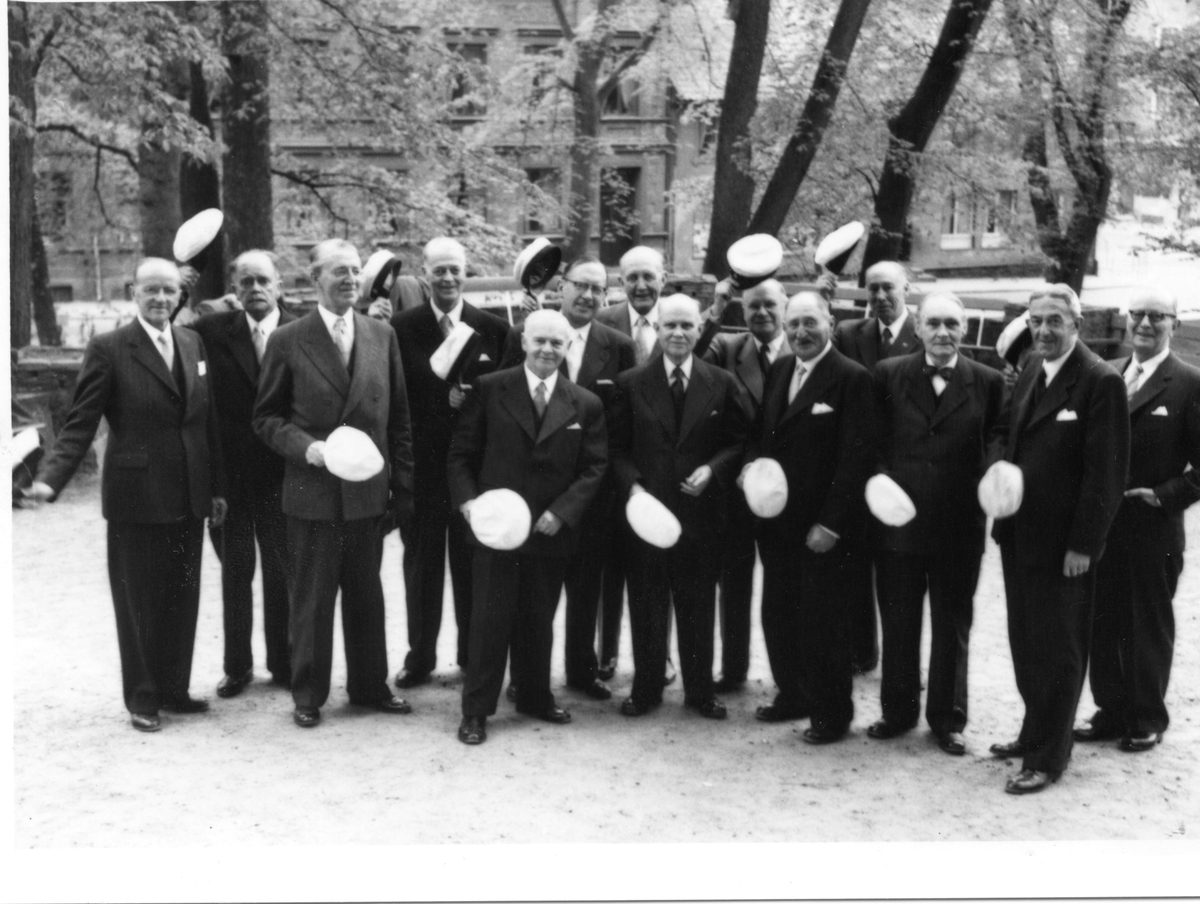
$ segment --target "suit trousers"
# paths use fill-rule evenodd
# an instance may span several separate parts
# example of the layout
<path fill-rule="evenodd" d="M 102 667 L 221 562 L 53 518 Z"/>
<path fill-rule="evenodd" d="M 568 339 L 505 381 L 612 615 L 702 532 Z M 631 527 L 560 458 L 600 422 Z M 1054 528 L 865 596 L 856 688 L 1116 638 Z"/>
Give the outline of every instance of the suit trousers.
<path fill-rule="evenodd" d="M 867 556 L 858 546 L 840 540 L 829 552 L 815 554 L 803 542 L 787 543 L 778 540 L 761 545 L 764 562 L 764 586 L 762 604 L 762 624 L 770 665 L 779 692 L 774 703 L 785 710 L 810 714 L 812 726 L 844 734 L 853 718 L 852 669 L 848 636 L 849 596 L 856 573 L 869 569 Z"/>
<path fill-rule="evenodd" d="M 549 688 L 554 617 L 563 583 L 567 559 L 563 557 L 530 555 L 476 547 L 472 565 L 474 610 L 462 706 L 464 716 L 489 716 L 495 714 L 511 646 L 513 679 L 517 689 L 517 709 L 522 712 L 540 713 L 555 705 Z"/>
<path fill-rule="evenodd" d="M 200 567 L 203 544 L 203 520 L 190 518 L 170 524 L 149 524 L 109 521 L 107 533 L 109 576 L 115 610 L 125 704 L 130 713 L 156 714 L 160 707 L 188 695 L 199 601 Z"/>
<path fill-rule="evenodd" d="M 1096 564 L 1079 577 L 1066 578 L 1060 566 L 1022 566 L 1009 543 L 1002 543 L 1001 555 L 1007 601 L 1008 631 L 1017 687 L 1026 707 L 1018 740 L 1026 749 L 1022 768 L 1054 773 L 1065 771 L 1071 755 L 1073 725 L 1086 671 L 1095 582 Z"/>
<path fill-rule="evenodd" d="M 590 685 L 596 679 L 598 663 L 595 646 L 598 611 L 600 607 L 605 568 L 613 538 L 620 529 L 612 498 L 594 500 L 585 515 L 578 532 L 579 544 L 574 554 L 567 560 L 565 573 L 566 617 L 564 652 L 567 684 L 579 687 Z"/>
<path fill-rule="evenodd" d="M 865 566 L 850 576 L 848 622 L 848 635 L 853 667 L 865 671 L 870 671 L 878 664 L 880 654 L 875 581 L 872 566 L 869 560 Z"/>
<path fill-rule="evenodd" d="M 978 579 L 982 548 L 946 548 L 932 555 L 877 551 L 875 558 L 880 613 L 883 636 L 881 698 L 883 719 L 900 728 L 913 727 L 919 719 L 921 686 L 920 651 L 925 594 L 928 590 L 930 604 L 931 636 L 926 713 L 927 722 L 935 734 L 963 731 L 967 720 L 969 635 L 973 617 L 973 599 Z"/>
<path fill-rule="evenodd" d="M 722 645 L 722 676 L 733 681 L 744 680 L 749 669 L 753 575 L 756 554 L 754 515 L 750 512 L 742 492 L 730 494 L 730 520 L 722 556 L 719 584 L 719 610 Z"/>
<path fill-rule="evenodd" d="M 1098 571 L 1090 666 L 1090 685 L 1105 728 L 1111 727 L 1130 735 L 1165 731 L 1170 723 L 1165 701 L 1173 656 L 1175 626 L 1172 602 L 1183 565 L 1183 548 L 1161 528 L 1162 514 L 1141 503 L 1125 501 L 1110 532 Z"/>
<path fill-rule="evenodd" d="M 435 669 L 437 642 L 442 618 L 447 546 L 457 629 L 457 664 L 464 669 L 468 662 L 469 629 L 471 616 L 472 548 L 468 540 L 469 532 L 462 514 L 452 510 L 446 481 L 425 481 L 419 476 L 415 496 L 412 524 L 402 537 L 404 543 L 403 566 L 405 580 L 409 649 L 404 666 L 410 673 L 425 674 Z"/>
<path fill-rule="evenodd" d="M 262 605 L 268 669 L 275 679 L 286 684 L 290 682 L 289 623 L 289 594 L 288 573 L 291 567 L 287 546 L 287 520 L 281 509 L 281 487 L 273 486 L 254 490 L 238 503 L 231 504 L 223 526 L 210 528 L 210 538 L 222 565 L 224 648 L 224 671 L 226 675 L 238 677 L 250 671 L 253 665 L 251 643 L 254 611 L 252 586 L 256 564 L 256 538 L 262 558 Z"/>
<path fill-rule="evenodd" d="M 347 670 L 347 690 L 351 703 L 368 705 L 391 696 L 388 685 L 384 601 L 380 577 L 380 518 L 333 521 L 310 520 L 287 516 L 288 542 L 291 554 L 294 583 L 291 611 L 291 639 L 292 693 L 296 706 L 321 707 L 329 697 L 332 662 L 334 613 L 339 587 L 342 595 L 342 620 Z"/>
<path fill-rule="evenodd" d="M 622 618 L 626 600 L 626 589 L 628 562 L 637 541 L 624 519 L 623 510 L 618 510 L 618 521 L 611 536 L 608 550 L 603 569 L 599 632 L 600 640 L 600 661 L 604 663 L 618 660 Z"/>
<path fill-rule="evenodd" d="M 635 672 L 631 696 L 639 704 L 654 705 L 662 700 L 663 672 L 668 653 L 670 608 L 673 604 L 676 617 L 680 664 L 686 701 L 705 702 L 713 696 L 712 662 L 715 613 L 715 587 L 719 573 L 720 549 L 715 542 L 697 541 L 684 535 L 673 548 L 662 550 L 637 539 L 629 576 L 630 598 L 630 618 Z"/>

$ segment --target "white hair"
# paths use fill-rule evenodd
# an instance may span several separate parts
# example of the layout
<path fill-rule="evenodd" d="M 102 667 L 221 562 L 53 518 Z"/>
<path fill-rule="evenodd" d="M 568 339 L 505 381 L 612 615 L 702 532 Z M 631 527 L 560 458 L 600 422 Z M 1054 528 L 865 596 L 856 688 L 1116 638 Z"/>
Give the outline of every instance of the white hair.
<path fill-rule="evenodd" d="M 1034 289 L 1030 295 L 1029 302 L 1030 308 L 1035 300 L 1046 297 L 1056 299 L 1065 303 L 1076 323 L 1082 321 L 1082 307 L 1078 296 L 1070 286 L 1062 283 L 1055 283 Z"/>
<path fill-rule="evenodd" d="M 524 330 L 527 336 L 534 330 L 542 328 L 551 329 L 565 337 L 570 335 L 571 328 L 567 318 L 558 311 L 551 309 L 539 309 L 528 314 L 524 321 Z"/>
<path fill-rule="evenodd" d="M 661 253 L 652 247 L 639 245 L 628 250 L 619 260 L 619 267 L 622 274 L 628 269 L 636 264 L 638 258 L 647 257 L 652 260 L 657 271 L 661 274 L 665 271 L 664 259 Z"/>
<path fill-rule="evenodd" d="M 455 239 L 445 236 L 440 236 L 430 240 L 423 248 L 423 261 L 426 265 L 433 256 L 440 253 L 453 254 L 459 257 L 465 265 L 466 255 L 464 247 Z"/>

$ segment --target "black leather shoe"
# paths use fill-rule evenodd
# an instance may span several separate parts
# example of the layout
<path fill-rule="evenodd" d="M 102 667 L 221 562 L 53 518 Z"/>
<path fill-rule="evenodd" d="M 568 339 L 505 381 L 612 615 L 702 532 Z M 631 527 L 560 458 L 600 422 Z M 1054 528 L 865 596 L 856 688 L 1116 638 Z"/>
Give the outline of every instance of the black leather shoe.
<path fill-rule="evenodd" d="M 517 689 L 515 684 L 510 681 L 505 693 L 506 699 L 510 701 L 515 702 L 517 698 Z"/>
<path fill-rule="evenodd" d="M 161 724 L 160 717 L 156 714 L 151 714 L 131 713 L 131 724 L 136 730 L 144 732 L 156 732 L 161 730 Z"/>
<path fill-rule="evenodd" d="M 397 696 L 388 696 L 369 705 L 380 712 L 390 714 L 407 714 L 411 713 L 412 709 L 411 705 L 401 698 Z"/>
<path fill-rule="evenodd" d="M 252 670 L 248 670 L 242 675 L 237 677 L 225 674 L 218 684 L 216 690 L 218 697 L 227 699 L 239 695 L 251 682 L 253 678 L 253 674 Z"/>
<path fill-rule="evenodd" d="M 476 745 L 481 744 L 487 739 L 486 726 L 486 716 L 464 716 L 459 726 L 457 736 L 462 743 L 469 745 Z"/>
<path fill-rule="evenodd" d="M 1025 746 L 1020 740 L 1004 743 L 997 743 L 990 746 L 989 751 L 994 757 L 1001 758 L 1014 758 L 1023 757 L 1026 752 Z"/>
<path fill-rule="evenodd" d="M 869 726 L 866 733 L 869 737 L 879 740 L 884 740 L 893 738 L 909 732 L 913 726 L 901 727 L 884 719 L 880 719 Z"/>
<path fill-rule="evenodd" d="M 300 727 L 305 728 L 314 727 L 319 724 L 321 720 L 320 708 L 303 706 L 296 706 L 294 710 L 293 717 L 295 724 Z"/>
<path fill-rule="evenodd" d="M 785 708 L 777 704 L 768 704 L 757 708 L 755 714 L 757 720 L 768 723 L 776 723 L 799 720 L 808 718 L 809 714 L 802 710 Z"/>
<path fill-rule="evenodd" d="M 666 664 L 663 681 L 664 687 L 668 686 L 675 682 L 677 677 L 677 673 L 672 661 L 668 657 Z"/>
<path fill-rule="evenodd" d="M 171 712 L 179 714 L 194 714 L 203 713 L 209 711 L 210 706 L 207 700 L 194 698 L 187 696 L 170 700 L 164 702 L 163 708 Z"/>
<path fill-rule="evenodd" d="M 1118 746 L 1123 752 L 1144 752 L 1150 750 L 1162 741 L 1163 735 L 1159 732 L 1148 732 L 1150 733 L 1130 735 L 1123 737 Z"/>
<path fill-rule="evenodd" d="M 1123 730 L 1104 720 L 1099 720 L 1094 716 L 1087 725 L 1072 730 L 1073 740 L 1084 743 L 1121 739 L 1125 734 Z"/>
<path fill-rule="evenodd" d="M 633 717 L 642 716 L 648 713 L 659 705 L 658 702 L 651 704 L 638 701 L 631 697 L 629 697 L 621 703 L 620 711 L 623 715 Z"/>
<path fill-rule="evenodd" d="M 695 710 L 704 718 L 716 720 L 722 720 L 727 718 L 727 707 L 720 701 L 714 697 L 706 700 L 696 701 L 690 701 L 685 699 L 684 705 Z"/>
<path fill-rule="evenodd" d="M 807 743 L 814 745 L 821 745 L 833 743 L 841 740 L 844 736 L 845 732 L 823 727 L 810 727 L 803 732 L 802 739 Z"/>
<path fill-rule="evenodd" d="M 402 668 L 397 674 L 394 681 L 395 686 L 402 689 L 406 689 L 415 687 L 429 683 L 431 680 L 431 673 L 427 672 L 414 672 Z"/>
<path fill-rule="evenodd" d="M 734 693 L 740 691 L 744 688 L 746 680 L 744 676 L 738 677 L 721 675 L 723 676 L 715 681 L 713 687 L 715 693 L 722 694 Z"/>
<path fill-rule="evenodd" d="M 965 740 L 960 732 L 946 732 L 938 735 L 938 745 L 941 750 L 951 755 L 958 756 L 965 755 L 966 751 Z"/>
<path fill-rule="evenodd" d="M 1019 795 L 1039 792 L 1052 783 L 1058 780 L 1060 774 L 1024 769 L 1016 776 L 1008 780 L 1005 787 L 1006 793 Z"/>
<path fill-rule="evenodd" d="M 546 709 L 539 711 L 534 711 L 518 709 L 521 714 L 530 716 L 545 722 L 553 724 L 568 724 L 571 720 L 571 716 L 569 712 L 555 705 L 552 705 Z"/>
<path fill-rule="evenodd" d="M 590 684 L 570 684 L 568 686 L 583 693 L 591 699 L 600 700 L 609 700 L 612 696 L 611 690 L 607 687 L 597 678 L 593 680 Z"/>
<path fill-rule="evenodd" d="M 618 661 L 614 658 L 606 661 L 598 666 L 597 673 L 598 679 L 602 681 L 609 681 L 614 677 Z"/>

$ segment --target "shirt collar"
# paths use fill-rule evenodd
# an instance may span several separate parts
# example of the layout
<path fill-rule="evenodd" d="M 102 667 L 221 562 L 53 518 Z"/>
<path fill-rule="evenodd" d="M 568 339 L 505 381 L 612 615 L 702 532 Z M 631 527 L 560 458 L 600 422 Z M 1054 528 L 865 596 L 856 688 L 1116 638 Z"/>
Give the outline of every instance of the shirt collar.
<path fill-rule="evenodd" d="M 454 308 L 448 312 L 443 312 L 431 299 L 429 302 L 434 314 L 436 320 L 440 324 L 442 316 L 449 316 L 452 327 L 456 327 L 461 321 L 464 304 L 464 300 L 460 295 L 459 299 Z"/>
<path fill-rule="evenodd" d="M 173 337 L 171 333 L 170 323 L 165 330 L 160 330 L 151 325 L 138 313 L 137 319 L 152 340 L 157 343 L 160 337 L 165 337 L 169 344 L 173 344 Z"/>
<path fill-rule="evenodd" d="M 534 396 L 538 383 L 545 383 L 547 392 L 547 401 L 554 391 L 559 373 L 557 369 L 544 379 L 537 376 L 526 364 L 524 368 L 528 388 L 531 398 Z"/>
<path fill-rule="evenodd" d="M 1075 349 L 1075 345 L 1079 341 L 1076 337 L 1069 350 L 1054 361 L 1042 360 L 1042 367 L 1045 374 L 1047 387 L 1051 383 Z"/>
<path fill-rule="evenodd" d="M 581 337 L 584 343 L 586 343 L 590 334 L 590 329 L 592 325 L 591 320 L 588 323 L 581 327 L 577 328 L 571 327 L 573 337 L 576 333 Z"/>
<path fill-rule="evenodd" d="M 277 328 L 280 317 L 280 312 L 278 306 L 260 321 L 256 321 L 247 313 L 245 316 L 252 332 L 257 327 L 264 335 L 268 335 Z"/>
<path fill-rule="evenodd" d="M 899 313 L 896 319 L 889 325 L 884 324 L 882 320 L 878 321 L 880 333 L 882 337 L 882 332 L 885 328 L 890 330 L 893 342 L 898 336 L 908 315 L 907 305 L 900 305 Z"/>
<path fill-rule="evenodd" d="M 758 337 L 753 337 L 756 346 L 756 350 L 761 351 L 764 345 L 770 350 L 772 361 L 778 358 L 782 348 L 786 340 L 786 335 L 782 332 L 769 342 L 764 343 L 756 338 Z"/>
<path fill-rule="evenodd" d="M 352 328 L 353 324 L 352 316 L 353 312 L 353 308 L 348 308 L 344 314 L 339 316 L 330 311 L 323 306 L 318 304 L 317 309 L 325 324 L 331 332 L 334 327 L 334 322 L 339 319 L 343 320 L 348 328 Z"/>
<path fill-rule="evenodd" d="M 682 369 L 684 376 L 686 382 L 691 380 L 694 355 L 689 354 L 688 358 L 677 368 Z M 661 356 L 667 373 L 668 381 L 672 379 L 677 366 L 667 358 L 665 354 Z"/>
<path fill-rule="evenodd" d="M 636 326 L 638 321 L 642 315 L 637 312 L 631 302 L 627 305 L 630 318 L 631 333 Z M 651 309 L 645 316 L 648 322 L 652 325 L 658 323 L 658 303 L 657 300 Z"/>
<path fill-rule="evenodd" d="M 1144 362 L 1140 362 L 1141 366 L 1141 378 L 1143 381 L 1149 378 L 1157 369 L 1170 353 L 1169 344 L 1163 351 Z M 1131 358 L 1131 362 L 1136 362 L 1136 358 Z"/>
<path fill-rule="evenodd" d="M 937 367 L 948 367 L 952 369 L 957 366 L 958 358 L 957 352 L 950 361 L 945 365 L 939 365 L 934 362 L 928 352 L 925 353 L 925 361 L 928 366 Z"/>
<path fill-rule="evenodd" d="M 815 368 L 832 349 L 832 342 L 827 342 L 826 345 L 816 357 L 806 362 L 800 360 L 797 356 L 797 363 L 803 365 L 808 373 L 811 373 Z"/>

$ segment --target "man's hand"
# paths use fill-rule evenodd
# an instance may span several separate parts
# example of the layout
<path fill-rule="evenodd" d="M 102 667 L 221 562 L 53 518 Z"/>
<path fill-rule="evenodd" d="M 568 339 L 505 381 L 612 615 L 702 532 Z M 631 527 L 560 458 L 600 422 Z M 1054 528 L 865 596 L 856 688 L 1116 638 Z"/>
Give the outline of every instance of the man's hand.
<path fill-rule="evenodd" d="M 1123 496 L 1130 498 L 1137 499 L 1153 507 L 1161 508 L 1162 503 L 1152 488 L 1139 487 L 1126 490 Z"/>
<path fill-rule="evenodd" d="M 307 463 L 316 467 L 325 467 L 324 453 L 325 441 L 314 441 L 306 450 L 305 456 Z"/>
<path fill-rule="evenodd" d="M 460 408 L 465 400 L 470 387 L 466 387 L 459 385 L 451 386 L 449 393 L 449 403 L 452 409 L 456 410 Z"/>
<path fill-rule="evenodd" d="M 549 536 L 553 536 L 558 533 L 563 524 L 562 520 L 557 516 L 548 510 L 539 517 L 534 526 L 534 531 Z"/>
<path fill-rule="evenodd" d="M 367 315 L 372 318 L 389 322 L 393 314 L 393 308 L 389 298 L 383 297 L 374 299 L 368 308 Z"/>
<path fill-rule="evenodd" d="M 724 279 L 716 284 L 714 291 L 714 297 L 713 302 L 709 309 L 709 317 L 715 321 L 720 321 L 731 299 L 732 293 L 732 282 L 728 279 Z"/>
<path fill-rule="evenodd" d="M 222 497 L 213 497 L 211 503 L 211 509 L 209 519 L 210 527 L 221 527 L 225 520 L 228 513 L 228 502 Z"/>
<path fill-rule="evenodd" d="M 461 504 L 460 511 L 467 523 L 470 524 L 471 518 L 471 507 L 473 500 Z"/>
<path fill-rule="evenodd" d="M 834 548 L 838 540 L 836 536 L 820 524 L 814 524 L 807 534 L 806 544 L 809 549 L 816 553 L 824 553 Z"/>
<path fill-rule="evenodd" d="M 1021 369 L 1006 362 L 1003 371 L 1003 376 L 1006 390 L 1010 392 L 1015 385 L 1021 373 Z"/>
<path fill-rule="evenodd" d="M 1068 550 L 1064 558 L 1063 575 L 1069 578 L 1077 577 L 1086 573 L 1090 566 L 1090 556 L 1085 555 L 1069 550 Z"/>
<path fill-rule="evenodd" d="M 828 303 L 833 301 L 838 282 L 836 274 L 826 271 L 817 278 L 816 283 L 818 288 L 818 292 Z"/>
<path fill-rule="evenodd" d="M 53 489 L 44 482 L 35 480 L 31 483 L 30 487 L 21 492 L 24 498 L 39 504 L 48 501 L 53 498 L 55 494 Z"/>
<path fill-rule="evenodd" d="M 522 299 L 521 306 L 523 313 L 528 314 L 538 310 L 542 307 L 538 298 L 531 292 L 526 290 Z"/>
<path fill-rule="evenodd" d="M 700 496 L 705 490 L 711 481 L 713 474 L 711 467 L 707 465 L 700 465 L 681 485 L 681 490 L 686 494 L 695 497 Z"/>

